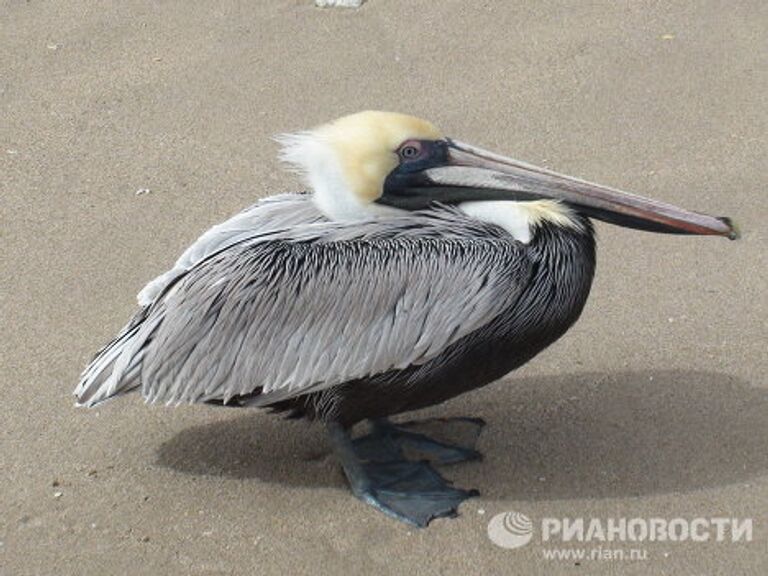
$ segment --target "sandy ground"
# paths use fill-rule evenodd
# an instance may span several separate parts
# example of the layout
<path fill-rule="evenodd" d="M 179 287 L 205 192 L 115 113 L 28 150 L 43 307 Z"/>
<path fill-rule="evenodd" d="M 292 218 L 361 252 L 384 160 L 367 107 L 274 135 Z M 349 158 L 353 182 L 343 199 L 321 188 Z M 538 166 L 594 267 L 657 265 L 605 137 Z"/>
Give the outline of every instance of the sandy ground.
<path fill-rule="evenodd" d="M 0 5 L 1 360 L 0 385 L 0 574 L 223 574 L 386 573 L 463 574 L 765 574 L 768 568 L 768 396 L 766 338 L 766 72 L 768 13 L 764 2 L 464 2 L 453 0 L 371 0 L 357 11 L 318 10 L 309 0 L 186 2 L 4 0 Z M 203 230 L 266 194 L 298 188 L 296 180 L 278 169 L 271 134 L 306 127 L 363 108 L 395 109 L 431 118 L 450 135 L 536 163 L 694 208 L 737 217 L 745 233 L 742 242 L 654 235 L 600 225 L 599 272 L 583 319 L 565 338 L 514 376 L 426 413 L 483 416 L 489 424 L 480 441 L 486 460 L 445 471 L 459 486 L 480 488 L 482 496 L 462 505 L 460 517 L 418 531 L 394 522 L 352 499 L 320 429 L 259 413 L 211 408 L 151 409 L 134 396 L 92 411 L 75 409 L 70 395 L 83 364 L 132 314 L 135 293 Z M 546 560 L 540 534 L 517 551 L 496 547 L 485 534 L 490 516 L 514 509 L 539 523 L 546 518 L 753 517 L 753 542 L 643 543 L 645 561 Z M 606 548 L 632 548 L 632 543 L 607 543 Z"/>

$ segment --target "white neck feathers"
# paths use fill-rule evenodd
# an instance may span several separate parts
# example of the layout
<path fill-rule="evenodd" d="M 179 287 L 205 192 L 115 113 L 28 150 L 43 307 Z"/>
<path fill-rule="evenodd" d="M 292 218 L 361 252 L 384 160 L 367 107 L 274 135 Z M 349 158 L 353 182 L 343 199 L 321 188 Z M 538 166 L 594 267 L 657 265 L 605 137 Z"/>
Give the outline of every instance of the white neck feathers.
<path fill-rule="evenodd" d="M 566 206 L 558 202 L 549 200 L 538 200 L 529 202 L 507 201 L 482 201 L 466 202 L 459 204 L 459 209 L 469 216 L 501 227 L 519 241 L 527 244 L 531 241 L 534 227 L 544 222 L 550 222 L 557 225 L 574 228 L 581 228 L 580 223 L 574 218 L 571 210 Z"/>

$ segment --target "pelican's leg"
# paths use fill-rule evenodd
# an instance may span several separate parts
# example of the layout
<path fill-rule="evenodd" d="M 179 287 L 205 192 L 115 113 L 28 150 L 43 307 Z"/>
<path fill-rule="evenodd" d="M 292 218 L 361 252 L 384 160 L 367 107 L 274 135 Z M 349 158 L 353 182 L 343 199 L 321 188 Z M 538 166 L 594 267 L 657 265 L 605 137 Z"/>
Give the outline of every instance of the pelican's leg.
<path fill-rule="evenodd" d="M 482 455 L 475 447 L 479 435 L 485 425 L 485 421 L 479 418 L 458 417 L 454 418 L 436 418 L 419 421 L 411 421 L 395 424 L 384 418 L 372 421 L 372 430 L 374 434 L 388 436 L 399 445 L 407 447 L 429 458 L 429 460 L 439 465 L 446 465 L 469 461 L 482 459 Z M 424 433 L 414 431 L 413 428 L 431 428 L 429 427 L 463 428 L 465 433 L 464 442 L 455 442 L 441 441 L 431 437 Z"/>
<path fill-rule="evenodd" d="M 389 434 L 377 435 L 376 430 L 354 441 L 342 426 L 336 423 L 327 423 L 330 439 L 343 467 L 353 493 L 364 502 L 397 519 L 415 526 L 424 527 L 434 518 L 455 516 L 460 502 L 479 493 L 475 490 L 465 490 L 452 487 L 446 480 L 425 461 L 411 461 L 404 458 L 400 445 Z"/>

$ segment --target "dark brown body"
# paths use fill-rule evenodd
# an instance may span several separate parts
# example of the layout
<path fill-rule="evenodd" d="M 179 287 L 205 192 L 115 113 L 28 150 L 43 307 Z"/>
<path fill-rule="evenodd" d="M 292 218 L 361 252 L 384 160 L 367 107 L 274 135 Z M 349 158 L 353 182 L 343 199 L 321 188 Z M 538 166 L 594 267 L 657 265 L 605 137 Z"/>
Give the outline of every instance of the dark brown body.
<path fill-rule="evenodd" d="M 337 421 L 348 427 L 364 419 L 382 417 L 433 405 L 497 380 L 525 363 L 565 333 L 581 314 L 590 290 L 595 267 L 595 244 L 593 227 L 587 218 L 581 218 L 583 230 L 552 225 L 545 225 L 535 230 L 534 237 L 523 253 L 531 262 L 531 271 L 527 284 L 516 302 L 489 324 L 456 342 L 435 358 L 425 364 L 349 382 L 323 391 L 276 403 L 270 407 L 277 411 L 289 411 L 289 417 Z M 247 404 L 247 398 L 241 398 L 242 403 Z"/>

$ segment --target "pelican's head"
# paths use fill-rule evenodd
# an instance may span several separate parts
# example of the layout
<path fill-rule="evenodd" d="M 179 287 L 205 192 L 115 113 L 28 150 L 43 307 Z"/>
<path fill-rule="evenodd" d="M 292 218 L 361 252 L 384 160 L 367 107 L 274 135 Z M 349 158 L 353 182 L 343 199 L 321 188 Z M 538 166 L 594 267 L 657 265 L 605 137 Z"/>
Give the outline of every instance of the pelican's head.
<path fill-rule="evenodd" d="M 670 233 L 720 235 L 735 238 L 738 234 L 729 219 L 709 216 L 546 170 L 447 138 L 431 122 L 407 115 L 377 111 L 366 111 L 347 116 L 309 131 L 278 137 L 283 147 L 281 157 L 301 172 L 312 190 L 317 206 L 328 218 L 338 220 L 365 218 L 393 211 L 424 209 L 435 203 L 457 205 L 468 214 L 505 226 L 518 238 L 528 241 L 532 224 L 548 221 L 563 226 L 574 224 L 573 214 L 577 213 L 631 228 Z"/>

